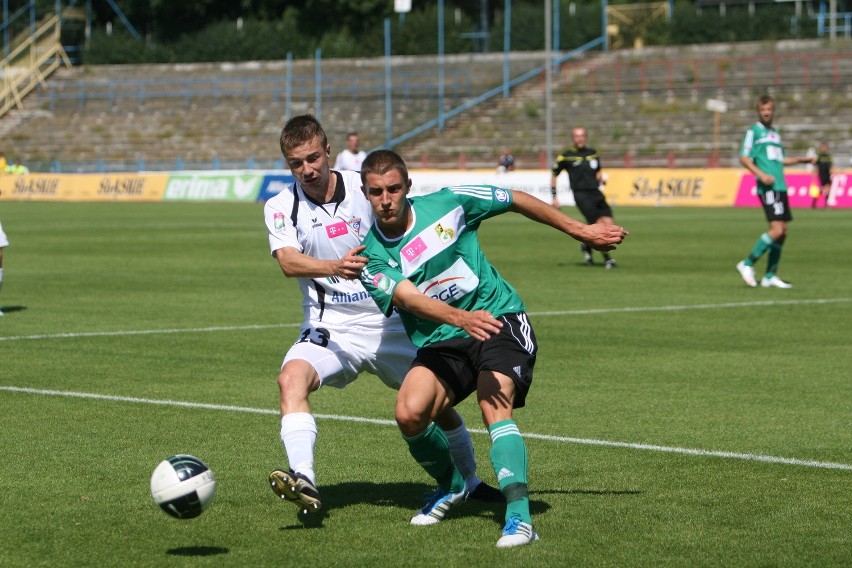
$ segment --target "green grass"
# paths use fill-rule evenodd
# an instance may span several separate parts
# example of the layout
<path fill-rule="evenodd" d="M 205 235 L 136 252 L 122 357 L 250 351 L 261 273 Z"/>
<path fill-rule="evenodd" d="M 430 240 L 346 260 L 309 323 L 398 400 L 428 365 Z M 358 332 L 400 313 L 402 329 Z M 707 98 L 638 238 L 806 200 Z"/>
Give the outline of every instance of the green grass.
<path fill-rule="evenodd" d="M 0 385 L 37 391 L 0 390 L 0 566 L 602 566 L 848 566 L 852 560 L 852 295 L 850 273 L 852 211 L 797 211 L 779 273 L 796 285 L 792 290 L 748 289 L 733 268 L 765 228 L 760 210 L 619 208 L 615 213 L 632 234 L 616 256 L 621 265 L 614 271 L 582 266 L 576 242 L 511 213 L 485 222 L 480 235 L 489 257 L 526 300 L 541 348 L 528 406 L 515 414 L 529 447 L 532 508 L 541 542 L 514 551 L 495 550 L 503 511 L 470 502 L 434 528 L 407 525 L 429 484 L 392 425 L 336 420 L 331 415 L 392 420 L 394 393 L 368 374 L 345 390 L 323 389 L 311 397 L 320 430 L 317 470 L 327 513 L 319 526 L 304 527 L 289 504 L 279 503 L 266 486 L 267 472 L 285 464 L 278 436 L 276 372 L 301 318 L 299 288 L 283 277 L 268 252 L 260 204 L 65 204 L 3 202 L 0 217 L 13 244 L 6 249 L 0 324 Z M 218 478 L 213 506 L 198 519 L 181 521 L 166 516 L 150 500 L 148 478 L 159 461 L 174 453 L 191 453 L 207 461 Z M 482 476 L 493 483 L 486 438 L 473 400 L 458 405 L 473 433 Z M 144 400 L 182 401 L 235 408 L 206 408 L 153 404 Z M 50 395 L 39 391 L 88 393 L 141 400 Z M 707 454 L 677 453 L 662 448 L 702 449 Z M 813 463 L 760 461 L 761 455 Z M 590 440 L 652 446 L 599 445 Z"/>

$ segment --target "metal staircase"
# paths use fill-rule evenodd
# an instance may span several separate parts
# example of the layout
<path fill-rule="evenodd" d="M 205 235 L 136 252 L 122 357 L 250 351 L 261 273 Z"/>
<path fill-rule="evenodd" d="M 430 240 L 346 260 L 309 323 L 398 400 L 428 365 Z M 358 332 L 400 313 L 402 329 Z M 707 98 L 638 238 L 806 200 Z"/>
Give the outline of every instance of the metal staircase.
<path fill-rule="evenodd" d="M 56 14 L 45 19 L 32 34 L 26 34 L 18 44 L 0 64 L 0 74 L 2 74 L 2 87 L 0 87 L 0 119 L 14 108 L 23 110 L 23 99 L 38 86 L 45 86 L 47 78 L 61 66 L 71 67 L 71 62 L 61 44 L 61 19 Z"/>

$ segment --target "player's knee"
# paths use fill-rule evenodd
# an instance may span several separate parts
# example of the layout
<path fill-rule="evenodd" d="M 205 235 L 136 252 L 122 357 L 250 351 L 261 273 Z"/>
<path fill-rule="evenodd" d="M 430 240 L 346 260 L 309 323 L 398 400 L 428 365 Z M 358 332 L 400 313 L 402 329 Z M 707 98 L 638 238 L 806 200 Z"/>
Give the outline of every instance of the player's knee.
<path fill-rule="evenodd" d="M 429 409 L 415 404 L 411 401 L 403 397 L 398 397 L 395 412 L 395 418 L 400 429 L 403 434 L 409 436 L 415 435 L 425 429 L 431 421 Z"/>
<path fill-rule="evenodd" d="M 310 389 L 309 380 L 300 373 L 295 373 L 285 367 L 279 374 L 277 380 L 280 392 L 282 405 L 288 402 L 307 399 Z"/>

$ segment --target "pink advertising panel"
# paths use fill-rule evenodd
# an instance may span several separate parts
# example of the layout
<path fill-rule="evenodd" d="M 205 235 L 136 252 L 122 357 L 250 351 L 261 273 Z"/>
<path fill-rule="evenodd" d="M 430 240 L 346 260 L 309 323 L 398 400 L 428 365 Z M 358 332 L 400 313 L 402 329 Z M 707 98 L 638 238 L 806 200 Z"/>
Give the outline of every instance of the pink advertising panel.
<path fill-rule="evenodd" d="M 786 173 L 786 179 L 788 187 L 788 197 L 791 208 L 809 208 L 812 203 L 811 188 L 813 184 L 818 184 L 818 180 L 815 174 L 797 173 Z M 852 172 L 840 171 L 833 174 L 831 191 L 828 198 L 828 207 L 852 208 Z M 752 174 L 744 174 L 741 179 L 734 206 L 743 207 L 759 207 L 760 203 L 757 197 L 755 179 Z M 822 208 L 824 201 L 820 197 L 817 206 Z"/>

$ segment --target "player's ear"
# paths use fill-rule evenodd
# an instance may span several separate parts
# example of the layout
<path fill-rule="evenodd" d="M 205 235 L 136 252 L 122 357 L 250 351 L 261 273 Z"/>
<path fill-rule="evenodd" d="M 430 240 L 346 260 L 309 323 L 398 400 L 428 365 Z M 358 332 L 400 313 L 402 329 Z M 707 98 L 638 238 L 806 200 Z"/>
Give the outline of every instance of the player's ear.
<path fill-rule="evenodd" d="M 410 192 L 412 186 L 412 182 L 411 178 L 408 178 L 406 182 L 406 194 Z"/>

